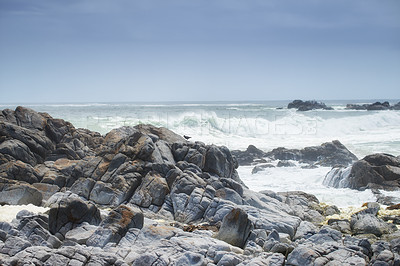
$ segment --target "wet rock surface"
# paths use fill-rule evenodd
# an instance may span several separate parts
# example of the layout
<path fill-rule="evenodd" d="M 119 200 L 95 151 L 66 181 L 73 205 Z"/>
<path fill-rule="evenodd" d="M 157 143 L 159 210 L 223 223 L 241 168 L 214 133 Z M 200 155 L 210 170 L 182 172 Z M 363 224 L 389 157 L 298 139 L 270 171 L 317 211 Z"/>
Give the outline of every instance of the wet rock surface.
<path fill-rule="evenodd" d="M 255 192 L 246 188 L 236 172 L 239 163 L 262 159 L 268 154 L 249 146 L 245 157 L 237 158 L 226 147 L 188 141 L 167 129 L 144 125 L 115 129 L 104 136 L 88 130 L 74 128 L 70 123 L 24 107 L 18 107 L 15 111 L 6 109 L 0 112 L 0 203 L 5 204 L 34 204 L 49 207 L 49 212 L 35 215 L 28 210 L 21 211 L 12 222 L 0 222 L 0 265 L 301 265 L 324 264 L 340 265 L 347 264 L 399 264 L 400 236 L 395 226 L 378 217 L 375 204 L 348 220 L 333 220 L 322 226 L 327 217 L 340 211 L 333 206 L 322 206 L 314 196 L 300 191 L 277 193 L 271 191 Z M 354 159 L 339 143 L 334 142 L 303 150 L 278 150 L 269 155 L 284 162 L 289 155 L 312 163 L 327 164 L 339 163 L 338 157 L 345 157 L 344 163 Z M 371 157 L 365 161 L 375 166 L 388 165 L 397 168 L 396 159 Z M 387 169 L 381 167 L 378 173 L 387 173 Z M 373 234 L 374 240 L 363 237 Z"/>
<path fill-rule="evenodd" d="M 268 152 L 264 152 L 251 145 L 244 151 L 235 150 L 231 152 L 236 158 L 240 166 L 249 165 L 256 165 L 255 172 L 258 172 L 264 168 L 275 167 L 270 162 L 274 160 L 279 160 L 276 166 L 279 167 L 295 166 L 289 160 L 304 164 L 308 164 L 312 169 L 312 166 L 327 166 L 331 167 L 338 166 L 347 166 L 358 160 L 356 156 L 352 153 L 338 140 L 334 140 L 334 141 L 321 144 L 320 146 L 312 146 L 301 149 L 289 149 L 282 147 L 274 149 Z"/>
<path fill-rule="evenodd" d="M 367 156 L 360 160 L 355 162 L 351 166 L 346 168 L 340 167 L 333 168 L 326 176 L 324 182 L 327 185 L 339 188 L 345 187 L 362 190 L 368 188 L 376 190 L 378 189 L 391 190 L 400 190 L 400 162 L 399 158 L 389 154 L 373 154 Z"/>

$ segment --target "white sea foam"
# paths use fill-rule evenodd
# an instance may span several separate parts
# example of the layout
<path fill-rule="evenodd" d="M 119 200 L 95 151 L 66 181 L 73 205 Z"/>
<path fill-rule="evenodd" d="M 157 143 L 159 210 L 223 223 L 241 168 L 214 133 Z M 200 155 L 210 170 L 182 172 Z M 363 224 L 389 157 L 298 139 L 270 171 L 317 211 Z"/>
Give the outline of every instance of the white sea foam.
<path fill-rule="evenodd" d="M 11 222 L 16 216 L 19 211 L 23 210 L 27 210 L 31 212 L 36 214 L 40 213 L 44 213 L 50 209 L 46 208 L 37 206 L 30 204 L 26 205 L 6 205 L 0 206 L 0 222 Z"/>
<path fill-rule="evenodd" d="M 363 203 L 376 200 L 371 190 L 359 191 L 344 188 L 340 189 L 326 187 L 322 183 L 326 174 L 332 168 L 326 167 L 322 167 L 314 169 L 303 169 L 298 166 L 296 167 L 285 167 L 269 168 L 251 175 L 252 166 L 241 166 L 238 170 L 239 175 L 243 181 L 250 189 L 255 191 L 270 190 L 275 192 L 294 191 L 302 191 L 313 194 L 318 198 L 320 202 L 337 205 L 338 207 L 361 206 Z"/>

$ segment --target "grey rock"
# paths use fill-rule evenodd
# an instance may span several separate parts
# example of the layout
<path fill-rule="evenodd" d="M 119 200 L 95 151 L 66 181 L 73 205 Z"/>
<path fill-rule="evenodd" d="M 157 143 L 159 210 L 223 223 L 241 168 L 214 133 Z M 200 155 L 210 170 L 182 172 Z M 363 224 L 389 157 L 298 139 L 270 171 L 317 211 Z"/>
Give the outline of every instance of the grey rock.
<path fill-rule="evenodd" d="M 75 226 L 80 223 L 87 222 L 94 225 L 98 225 L 101 220 L 100 216 L 100 212 L 96 206 L 90 203 L 85 202 L 77 198 L 68 198 L 60 201 L 58 207 L 54 207 L 50 209 L 49 214 L 49 231 L 53 234 L 57 233 L 61 229 L 69 224 L 72 225 L 66 228 L 71 228 Z"/>
<path fill-rule="evenodd" d="M 248 217 L 247 213 L 241 209 L 236 208 L 232 210 L 223 218 L 221 227 L 217 235 L 216 234 L 216 238 L 224 241 L 235 246 L 243 248 L 252 228 L 252 224 Z"/>
<path fill-rule="evenodd" d="M 333 219 L 329 219 L 328 221 L 328 225 L 332 227 L 332 228 L 341 232 L 345 234 L 351 234 L 351 228 L 350 221 L 348 220 Z"/>
<path fill-rule="evenodd" d="M 127 206 L 121 205 L 115 209 L 109 213 L 109 214 L 101 223 L 98 229 L 90 236 L 86 242 L 86 245 L 91 246 L 103 247 L 107 244 L 111 242 L 117 244 L 123 238 L 130 228 L 142 228 L 144 218 L 143 213 L 139 211 L 135 211 Z"/>
<path fill-rule="evenodd" d="M 89 199 L 93 201 L 98 204 L 116 206 L 123 201 L 124 197 L 124 194 L 114 189 L 112 184 L 110 183 L 106 183 L 101 181 L 97 181 L 94 185 L 90 193 Z"/>
<path fill-rule="evenodd" d="M 241 260 L 237 255 L 226 253 L 228 254 L 224 254 L 220 260 L 218 261 L 217 266 L 234 265 L 236 265 L 242 262 L 242 258 Z"/>
<path fill-rule="evenodd" d="M 0 203 L 4 204 L 15 205 L 24 205 L 31 204 L 39 206 L 42 204 L 42 200 L 43 198 L 42 193 L 37 190 L 34 186 L 24 183 L 10 182 L 1 178 L 0 179 Z"/>
<path fill-rule="evenodd" d="M 254 166 L 254 168 L 253 168 L 251 173 L 254 174 L 255 174 L 266 169 L 270 168 L 274 168 L 275 166 L 271 164 L 270 164 L 266 163 L 268 164 L 262 164 Z"/>
<path fill-rule="evenodd" d="M 9 236 L 4 243 L 4 246 L 0 248 L 0 253 L 6 254 L 10 256 L 14 256 L 14 255 L 32 245 L 31 243 L 19 237 L 15 236 Z"/>
<path fill-rule="evenodd" d="M 215 174 L 221 177 L 225 177 L 230 178 L 232 175 L 237 165 L 232 156 L 229 150 L 223 146 L 219 147 L 212 145 L 208 147 L 205 158 L 205 162 L 203 170 L 212 174 Z"/>
<path fill-rule="evenodd" d="M 333 110 L 333 108 L 331 107 L 326 106 L 324 103 L 315 101 L 314 100 L 310 101 L 295 100 L 290 103 L 289 103 L 287 107 L 288 109 L 292 109 L 293 108 L 298 110 L 299 111 L 308 111 L 318 109 L 329 110 Z"/>
<path fill-rule="evenodd" d="M 44 201 L 48 200 L 51 196 L 60 190 L 60 189 L 61 188 L 56 185 L 49 184 L 43 183 L 34 183 L 31 185 L 37 189 L 37 190 L 41 192 L 43 198 L 43 202 Z"/>
<path fill-rule="evenodd" d="M 156 172 L 151 172 L 146 175 L 141 184 L 131 199 L 129 203 L 135 204 L 142 207 L 148 207 L 153 204 L 157 206 L 161 206 L 164 202 L 165 197 L 169 192 L 169 188 L 166 179 L 162 177 Z"/>
<path fill-rule="evenodd" d="M 293 239 L 293 240 L 302 239 L 306 239 L 317 233 L 317 228 L 313 223 L 306 221 L 302 221 L 298 227 L 297 228 L 296 233 Z"/>
<path fill-rule="evenodd" d="M 188 251 L 189 252 L 185 252 L 177 261 L 175 265 L 183 266 L 188 265 L 199 266 L 203 266 L 207 265 L 207 262 L 204 257 L 200 254 Z"/>
<path fill-rule="evenodd" d="M 187 223 L 191 223 L 202 219 L 207 209 L 210 205 L 213 200 L 215 194 L 215 190 L 211 186 L 207 186 L 205 189 L 199 188 L 195 188 L 189 196 L 183 193 L 175 194 L 171 194 L 172 203 L 175 219 L 182 222 Z"/>
<path fill-rule="evenodd" d="M 91 192 L 96 183 L 96 181 L 90 178 L 81 177 L 76 181 L 74 183 L 71 187 L 70 190 L 71 192 L 76 194 L 87 199 L 89 199 L 91 194 Z"/>
<path fill-rule="evenodd" d="M 400 185 L 398 181 L 400 177 L 400 160 L 395 156 L 387 154 L 373 154 L 367 156 L 353 164 L 350 169 L 342 170 L 344 169 L 338 168 L 333 170 L 328 174 L 324 183 L 328 183 L 335 187 L 346 187 L 354 189 L 363 189 L 368 188 L 375 189 L 396 190 L 400 190 Z"/>
<path fill-rule="evenodd" d="M 98 228 L 98 226 L 87 224 L 89 223 L 84 223 L 69 231 L 65 234 L 65 240 L 69 240 L 75 242 L 79 244 L 85 244 L 86 242 L 94 233 Z"/>
<path fill-rule="evenodd" d="M 215 196 L 219 197 L 226 200 L 230 201 L 236 204 L 241 205 L 243 204 L 243 200 L 241 196 L 235 191 L 233 189 L 227 188 L 226 187 L 224 188 L 219 189 L 215 192 Z"/>
<path fill-rule="evenodd" d="M 295 167 L 296 165 L 294 163 L 287 160 L 280 160 L 277 165 L 277 167 Z"/>
<path fill-rule="evenodd" d="M 386 223 L 372 214 L 367 214 L 359 213 L 353 215 L 350 222 L 351 227 L 354 234 L 373 234 L 379 237 L 380 236 L 384 234 L 389 234 L 394 232 L 398 230 L 396 226 L 392 224 Z"/>
<path fill-rule="evenodd" d="M 38 174 L 37 173 L 33 167 L 29 164 L 25 163 L 21 161 L 11 161 L 0 165 L 0 176 L 6 179 L 8 179 L 14 181 L 22 181 L 30 184 L 39 182 Z"/>
<path fill-rule="evenodd" d="M 324 166 L 332 166 L 341 165 L 346 166 L 357 160 L 357 157 L 352 153 L 341 143 L 337 140 L 321 144 L 320 146 L 315 146 L 307 147 L 301 150 L 297 149 L 288 149 L 281 147 L 275 149 L 265 154 L 269 157 L 278 160 L 295 160 L 303 163 L 314 164 Z"/>
<path fill-rule="evenodd" d="M 0 153 L 7 154 L 13 157 L 17 160 L 20 160 L 33 166 L 37 165 L 37 160 L 35 156 L 30 150 L 28 146 L 19 140 L 11 139 L 12 140 L 7 140 L 1 143 L 0 144 Z"/>
<path fill-rule="evenodd" d="M 322 227 L 318 233 L 311 236 L 306 240 L 317 245 L 321 245 L 325 243 L 332 242 L 337 242 L 341 241 L 342 235 L 339 231 L 336 230 L 329 227 Z"/>

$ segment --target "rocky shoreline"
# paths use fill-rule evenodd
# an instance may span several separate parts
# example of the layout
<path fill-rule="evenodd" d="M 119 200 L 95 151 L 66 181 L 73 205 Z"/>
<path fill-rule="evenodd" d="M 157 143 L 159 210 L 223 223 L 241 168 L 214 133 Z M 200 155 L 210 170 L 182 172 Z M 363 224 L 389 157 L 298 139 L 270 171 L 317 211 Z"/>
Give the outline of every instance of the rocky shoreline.
<path fill-rule="evenodd" d="M 346 105 L 346 109 L 351 110 L 366 110 L 370 111 L 391 110 L 400 110 L 400 102 L 397 103 L 391 106 L 389 102 L 385 101 L 386 102 L 377 102 L 369 104 L 348 104 Z M 288 104 L 287 108 L 290 109 L 297 109 L 297 111 L 301 111 L 320 110 L 334 110 L 332 107 L 328 106 L 324 103 L 322 102 L 318 102 L 314 100 L 303 101 L 301 100 L 295 100 Z"/>
<path fill-rule="evenodd" d="M 115 129 L 104 136 L 86 129 L 76 129 L 70 123 L 24 107 L 17 107 L 15 111 L 7 109 L 0 112 L 0 204 L 5 205 L 32 204 L 48 208 L 48 212 L 37 214 L 23 209 L 12 222 L 0 222 L 0 265 L 326 265 L 400 265 L 400 233 L 394 223 L 399 216 L 395 211 L 392 218 L 384 220 L 378 203 L 366 203 L 362 210 L 345 219 L 330 218 L 340 214 L 338 207 L 321 204 L 315 196 L 299 191 L 277 193 L 269 191 L 256 192 L 249 190 L 241 180 L 236 170 L 241 163 L 263 164 L 266 157 L 282 160 L 297 160 L 311 165 L 348 166 L 357 163 L 357 158 L 338 141 L 298 150 L 279 149 L 266 154 L 253 146 L 244 152 L 230 150 L 225 147 L 190 141 L 166 129 L 145 125 Z"/>

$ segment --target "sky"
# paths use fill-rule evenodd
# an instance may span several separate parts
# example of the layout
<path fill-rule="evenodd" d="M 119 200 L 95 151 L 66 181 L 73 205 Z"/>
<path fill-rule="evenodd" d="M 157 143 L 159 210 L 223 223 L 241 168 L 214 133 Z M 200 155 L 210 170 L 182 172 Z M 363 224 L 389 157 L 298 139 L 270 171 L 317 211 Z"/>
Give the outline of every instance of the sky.
<path fill-rule="evenodd" d="M 336 99 L 400 99 L 400 1 L 396 0 L 174 0 L 0 0 L 0 103 L 73 102 L 204 101 L 256 101 L 303 99 L 331 100 Z"/>

